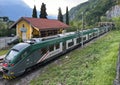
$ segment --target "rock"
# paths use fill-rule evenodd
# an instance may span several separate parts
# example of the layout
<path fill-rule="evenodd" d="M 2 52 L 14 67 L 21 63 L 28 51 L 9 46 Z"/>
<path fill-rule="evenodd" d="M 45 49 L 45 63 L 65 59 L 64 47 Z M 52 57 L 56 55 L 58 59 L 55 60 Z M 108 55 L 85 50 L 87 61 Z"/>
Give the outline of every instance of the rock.
<path fill-rule="evenodd" d="M 114 6 L 109 10 L 106 12 L 107 17 L 110 18 L 116 17 L 120 16 L 120 5 L 115 5 L 117 6 Z"/>
<path fill-rule="evenodd" d="M 68 58 L 68 56 L 64 57 L 67 58 Z"/>

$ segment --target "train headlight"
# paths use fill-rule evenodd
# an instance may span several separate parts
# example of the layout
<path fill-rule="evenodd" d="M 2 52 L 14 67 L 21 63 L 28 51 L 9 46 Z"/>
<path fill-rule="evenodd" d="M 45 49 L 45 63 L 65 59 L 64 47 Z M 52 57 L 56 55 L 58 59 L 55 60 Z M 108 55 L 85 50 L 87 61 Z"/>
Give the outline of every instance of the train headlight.
<path fill-rule="evenodd" d="M 11 66 L 14 66 L 14 64 L 11 64 Z"/>

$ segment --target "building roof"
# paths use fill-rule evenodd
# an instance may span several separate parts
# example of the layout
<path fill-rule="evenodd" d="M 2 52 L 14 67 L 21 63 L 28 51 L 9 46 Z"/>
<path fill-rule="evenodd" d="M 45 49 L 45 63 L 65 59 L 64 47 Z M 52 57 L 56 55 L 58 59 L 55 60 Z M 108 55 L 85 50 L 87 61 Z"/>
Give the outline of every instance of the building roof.
<path fill-rule="evenodd" d="M 27 22 L 31 24 L 31 26 L 35 27 L 39 29 L 51 29 L 56 28 L 54 29 L 61 28 L 66 28 L 70 27 L 66 24 L 60 21 L 54 19 L 50 19 L 38 18 L 22 17 L 18 20 L 18 21 L 13 24 L 10 28 L 14 28 L 12 27 L 17 26 L 15 25 L 21 21 L 21 20 L 25 20 Z"/>

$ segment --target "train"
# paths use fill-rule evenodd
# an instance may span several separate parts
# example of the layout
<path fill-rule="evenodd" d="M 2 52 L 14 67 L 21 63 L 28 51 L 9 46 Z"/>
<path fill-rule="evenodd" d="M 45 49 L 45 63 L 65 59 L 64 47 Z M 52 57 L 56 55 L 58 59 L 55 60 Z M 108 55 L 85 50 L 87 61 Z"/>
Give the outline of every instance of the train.
<path fill-rule="evenodd" d="M 63 33 L 64 34 L 59 34 L 52 36 L 40 38 L 33 38 L 24 42 L 19 43 L 12 47 L 6 55 L 3 61 L 2 67 L 3 73 L 3 78 L 6 79 L 13 79 L 18 76 L 22 75 L 27 69 L 36 65 L 40 63 L 48 62 L 49 61 L 57 57 L 58 56 L 62 55 L 69 51 L 70 51 L 75 48 L 92 40 L 93 39 L 98 37 L 103 34 L 108 32 L 110 29 L 110 27 L 106 26 L 107 27 L 102 27 L 96 28 L 85 30 L 73 32 Z"/>

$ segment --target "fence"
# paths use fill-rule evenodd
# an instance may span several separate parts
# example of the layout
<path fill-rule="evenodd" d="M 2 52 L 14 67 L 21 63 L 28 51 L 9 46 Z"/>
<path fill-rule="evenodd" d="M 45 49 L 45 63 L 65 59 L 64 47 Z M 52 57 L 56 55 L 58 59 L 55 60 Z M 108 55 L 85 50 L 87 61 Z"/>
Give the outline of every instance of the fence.
<path fill-rule="evenodd" d="M 3 49 L 9 47 L 7 44 L 13 37 L 2 37 L 4 38 L 0 38 L 0 49 Z"/>

